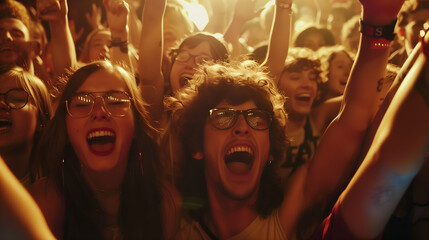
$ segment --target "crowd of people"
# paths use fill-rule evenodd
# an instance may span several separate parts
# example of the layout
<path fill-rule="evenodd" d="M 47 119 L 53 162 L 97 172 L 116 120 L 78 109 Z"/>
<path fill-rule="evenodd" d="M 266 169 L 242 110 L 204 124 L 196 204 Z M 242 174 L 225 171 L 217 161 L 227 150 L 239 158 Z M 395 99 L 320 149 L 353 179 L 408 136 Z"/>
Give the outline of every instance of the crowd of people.
<path fill-rule="evenodd" d="M 429 190 L 429 33 L 429 0 L 245 0 L 224 1 L 182 0 L 100 0 L 84 1 L 50 0 L 0 0 L 0 239 L 231 239 L 427 239 L 429 235 Z M 192 17 L 195 6 L 209 20 L 204 24 Z"/>

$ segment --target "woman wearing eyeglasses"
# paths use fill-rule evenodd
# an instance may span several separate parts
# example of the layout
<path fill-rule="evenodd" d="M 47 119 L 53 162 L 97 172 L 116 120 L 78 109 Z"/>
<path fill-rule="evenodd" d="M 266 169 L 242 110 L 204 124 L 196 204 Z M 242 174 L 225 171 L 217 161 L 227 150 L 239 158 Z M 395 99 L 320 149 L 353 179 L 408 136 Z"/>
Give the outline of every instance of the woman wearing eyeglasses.
<path fill-rule="evenodd" d="M 56 237 L 67 239 L 155 239 L 172 238 L 173 226 L 176 221 L 172 195 L 168 192 L 169 187 L 162 183 L 156 142 L 157 132 L 149 122 L 146 109 L 133 77 L 122 68 L 103 61 L 99 61 L 87 65 L 77 70 L 69 79 L 60 100 L 59 106 L 41 142 L 39 156 L 47 168 L 48 178 L 33 185 L 33 194 Z"/>
<path fill-rule="evenodd" d="M 31 183 L 35 180 L 35 173 L 31 170 L 34 157 L 33 149 L 39 139 L 41 131 L 50 118 L 51 106 L 50 97 L 46 87 L 40 79 L 18 67 L 3 70 L 0 74 L 0 153 L 10 169 L 25 187 L 29 187 Z"/>

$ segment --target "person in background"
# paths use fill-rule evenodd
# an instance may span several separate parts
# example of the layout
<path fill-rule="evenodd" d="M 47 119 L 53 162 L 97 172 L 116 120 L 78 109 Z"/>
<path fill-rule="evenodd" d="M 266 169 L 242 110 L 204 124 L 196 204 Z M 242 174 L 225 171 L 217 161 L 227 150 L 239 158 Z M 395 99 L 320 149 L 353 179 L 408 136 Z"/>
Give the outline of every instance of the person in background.
<path fill-rule="evenodd" d="M 19 67 L 13 67 L 9 69 L 3 69 L 0 73 L 0 125 L 0 154 L 14 175 L 19 179 L 23 186 L 27 188 L 39 177 L 40 172 L 38 172 L 34 165 L 35 157 L 35 149 L 46 124 L 49 122 L 52 110 L 51 99 L 46 86 L 39 78 Z"/>

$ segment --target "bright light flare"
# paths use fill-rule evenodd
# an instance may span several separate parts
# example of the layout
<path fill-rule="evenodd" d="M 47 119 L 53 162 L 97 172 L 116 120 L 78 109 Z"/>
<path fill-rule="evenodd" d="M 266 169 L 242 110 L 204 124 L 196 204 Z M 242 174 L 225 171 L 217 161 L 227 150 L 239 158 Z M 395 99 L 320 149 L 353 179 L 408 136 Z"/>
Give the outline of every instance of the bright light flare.
<path fill-rule="evenodd" d="M 184 6 L 187 11 L 189 15 L 190 20 L 195 24 L 199 31 L 201 31 L 205 28 L 209 21 L 209 19 L 208 14 L 205 8 L 201 5 L 197 3 L 184 3 Z"/>

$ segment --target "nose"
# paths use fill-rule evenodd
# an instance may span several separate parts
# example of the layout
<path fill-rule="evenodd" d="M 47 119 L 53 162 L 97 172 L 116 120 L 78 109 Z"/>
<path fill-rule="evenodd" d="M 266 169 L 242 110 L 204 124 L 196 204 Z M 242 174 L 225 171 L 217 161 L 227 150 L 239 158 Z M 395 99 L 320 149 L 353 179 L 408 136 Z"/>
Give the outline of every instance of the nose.
<path fill-rule="evenodd" d="M 307 88 L 309 88 L 312 84 L 313 81 L 308 78 L 305 78 L 303 81 L 302 85 Z"/>
<path fill-rule="evenodd" d="M 5 100 L 5 96 L 4 95 L 0 97 L 1 98 L 0 103 L 0 110 L 10 111 L 10 107 L 6 104 Z"/>
<path fill-rule="evenodd" d="M 239 136 L 245 136 L 249 134 L 250 127 L 247 123 L 243 115 L 239 115 L 237 121 L 234 126 L 233 129 L 233 134 Z"/>
<path fill-rule="evenodd" d="M 109 52 L 110 51 L 109 47 L 105 44 L 103 47 L 103 50 L 101 51 L 105 52 Z"/>
<path fill-rule="evenodd" d="M 4 41 L 8 42 L 12 42 L 13 40 L 13 38 L 10 32 L 9 31 L 5 31 L 5 33 L 4 31 L 1 37 Z"/>
<path fill-rule="evenodd" d="M 106 120 L 110 119 L 110 114 L 107 110 L 102 99 L 97 98 L 95 101 L 94 106 L 92 110 L 91 117 L 92 120 Z"/>

